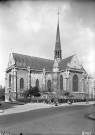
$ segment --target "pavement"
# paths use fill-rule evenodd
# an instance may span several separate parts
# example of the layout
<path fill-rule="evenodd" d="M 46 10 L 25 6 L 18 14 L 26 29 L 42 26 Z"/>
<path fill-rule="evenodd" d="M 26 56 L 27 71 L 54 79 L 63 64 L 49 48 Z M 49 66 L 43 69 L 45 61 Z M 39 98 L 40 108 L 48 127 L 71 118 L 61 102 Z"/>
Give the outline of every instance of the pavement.
<path fill-rule="evenodd" d="M 29 103 L 21 105 L 10 103 L 2 103 L 2 108 L 4 112 L 0 113 L 4 115 L 1 115 L 0 118 L 0 123 L 2 123 L 0 126 L 1 131 L 5 131 L 11 135 L 16 135 L 22 133 L 31 135 L 31 133 L 34 133 L 36 135 L 40 133 L 40 135 L 43 135 L 44 133 L 56 133 L 56 134 L 59 133 L 63 133 L 59 135 L 61 135 L 71 133 L 75 135 L 80 134 L 90 134 L 90 132 L 91 130 L 91 134 L 95 135 L 95 133 L 92 133 L 95 131 L 94 128 L 95 121 L 87 118 L 90 113 L 90 116 L 92 112 L 95 112 L 94 110 L 95 106 L 94 107 L 93 102 L 89 102 L 89 104 L 84 103 L 86 102 L 81 103 L 83 102 L 80 103 L 74 103 L 71 105 L 66 103 L 56 106 L 52 105 L 54 104 L 36 103 Z M 25 111 L 28 113 L 19 113 L 21 112 Z M 6 114 L 11 114 L 13 113 L 16 115 L 8 115 Z M 48 109 L 40 109 L 41 108 L 50 108 Z M 35 110 L 36 111 L 29 111 L 31 110 Z M 45 134 L 47 135 L 51 135 L 51 134 Z M 89 131 L 89 132 L 85 132 L 85 131 Z M 34 109 L 38 109 L 39 110 L 37 110 Z M 52 134 L 53 135 L 55 134 Z"/>
<path fill-rule="evenodd" d="M 15 104 L 10 108 L 3 109 L 3 107 L 1 107 L 0 111 L 0 115 L 6 115 L 10 114 L 17 113 L 25 112 L 37 109 L 48 108 L 54 107 L 67 106 L 71 106 L 70 104 L 66 103 L 60 104 L 57 106 L 56 106 L 53 104 L 39 103 L 28 103 L 24 104 L 21 104 L 23 105 L 17 104 L 18 105 Z M 72 106 L 76 105 L 88 105 L 95 104 L 95 102 L 90 102 L 87 104 L 85 103 L 87 102 L 75 102 L 77 103 L 73 103 Z M 93 114 L 88 115 L 94 119 L 95 119 L 95 113 Z M 3 104 L 1 105 L 3 106 Z"/>

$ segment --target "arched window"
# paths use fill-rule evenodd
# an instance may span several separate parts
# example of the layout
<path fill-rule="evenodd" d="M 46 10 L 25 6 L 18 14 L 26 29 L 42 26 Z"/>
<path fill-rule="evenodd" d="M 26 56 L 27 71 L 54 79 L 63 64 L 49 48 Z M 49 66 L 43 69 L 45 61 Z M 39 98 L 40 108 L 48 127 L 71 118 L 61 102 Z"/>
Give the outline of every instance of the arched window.
<path fill-rule="evenodd" d="M 35 86 L 38 88 L 39 88 L 39 80 L 37 78 Z"/>
<path fill-rule="evenodd" d="M 20 80 L 20 89 L 24 89 L 24 79 L 22 77 Z"/>
<path fill-rule="evenodd" d="M 9 87 L 11 87 L 11 74 L 9 74 Z"/>
<path fill-rule="evenodd" d="M 47 85 L 48 92 L 51 92 L 51 80 L 48 80 Z"/>
<path fill-rule="evenodd" d="M 73 90 L 74 92 L 78 92 L 78 77 L 79 76 L 75 75 L 73 77 Z"/>
<path fill-rule="evenodd" d="M 63 77 L 64 76 L 60 75 L 60 89 L 63 90 Z"/>

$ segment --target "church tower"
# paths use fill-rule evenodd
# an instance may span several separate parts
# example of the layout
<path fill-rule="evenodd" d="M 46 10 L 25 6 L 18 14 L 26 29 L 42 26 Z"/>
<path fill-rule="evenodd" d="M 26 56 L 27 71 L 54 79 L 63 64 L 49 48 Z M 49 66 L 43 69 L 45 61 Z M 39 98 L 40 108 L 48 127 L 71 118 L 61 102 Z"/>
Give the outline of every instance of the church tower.
<path fill-rule="evenodd" d="M 58 21 L 57 28 L 56 39 L 55 48 L 54 55 L 54 59 L 56 59 L 58 63 L 59 63 L 62 58 L 62 53 L 61 46 L 60 37 L 59 24 L 59 10 L 58 12 Z"/>

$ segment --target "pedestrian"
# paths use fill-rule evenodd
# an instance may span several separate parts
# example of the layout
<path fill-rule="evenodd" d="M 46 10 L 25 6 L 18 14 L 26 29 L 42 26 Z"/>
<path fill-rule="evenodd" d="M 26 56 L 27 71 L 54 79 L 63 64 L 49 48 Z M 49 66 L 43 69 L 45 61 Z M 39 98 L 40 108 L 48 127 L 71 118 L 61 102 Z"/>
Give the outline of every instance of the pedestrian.
<path fill-rule="evenodd" d="M 88 99 L 87 97 L 86 100 L 86 104 L 89 104 Z"/>
<path fill-rule="evenodd" d="M 68 99 L 68 104 L 70 104 L 70 101 Z"/>

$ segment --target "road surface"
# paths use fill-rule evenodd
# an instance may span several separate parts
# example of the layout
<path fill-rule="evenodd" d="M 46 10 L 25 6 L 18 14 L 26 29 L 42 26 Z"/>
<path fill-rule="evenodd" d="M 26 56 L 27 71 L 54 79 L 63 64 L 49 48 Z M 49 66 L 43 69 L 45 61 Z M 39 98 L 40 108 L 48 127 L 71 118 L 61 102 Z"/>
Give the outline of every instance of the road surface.
<path fill-rule="evenodd" d="M 12 133 L 14 135 L 16 135 L 22 132 L 23 134 L 24 135 L 31 135 L 35 133 L 37 135 L 48 135 L 46 134 L 53 135 L 59 135 L 57 134 L 64 135 L 85 135 L 94 135 L 95 133 L 95 121 L 91 119 L 88 118 L 88 114 L 95 112 L 95 106 L 91 105 L 77 105 L 73 106 L 71 105 L 69 106 L 59 107 L 55 107 L 43 109 L 34 110 L 27 112 L 23 112 L 23 113 L 0 116 L 0 130 Z"/>

